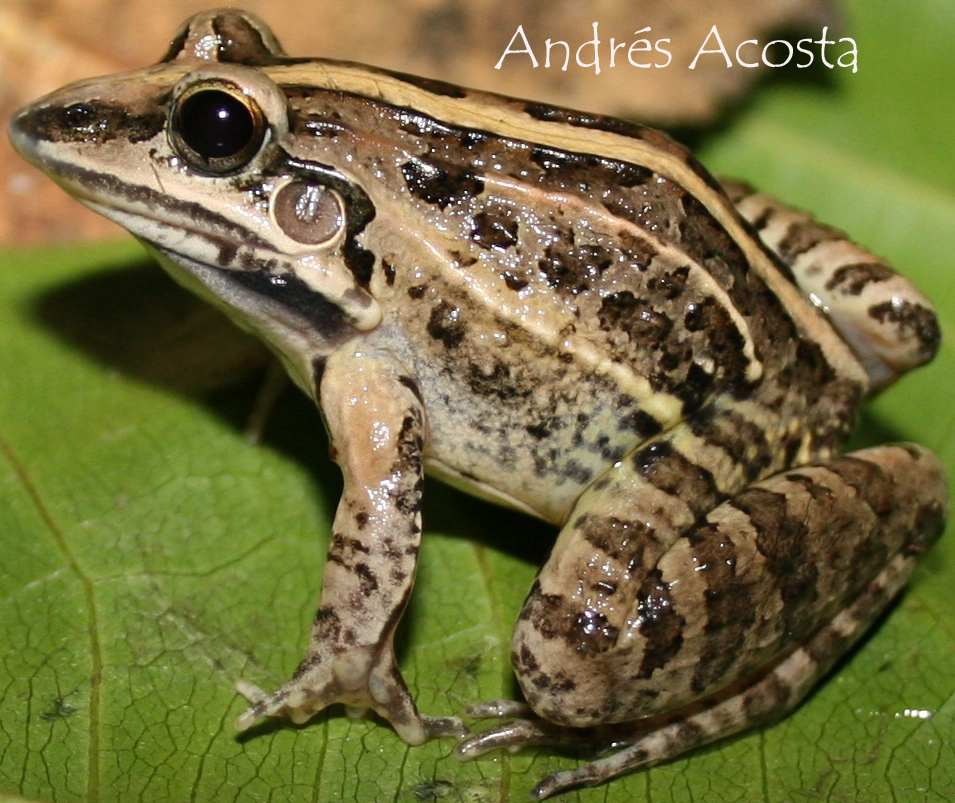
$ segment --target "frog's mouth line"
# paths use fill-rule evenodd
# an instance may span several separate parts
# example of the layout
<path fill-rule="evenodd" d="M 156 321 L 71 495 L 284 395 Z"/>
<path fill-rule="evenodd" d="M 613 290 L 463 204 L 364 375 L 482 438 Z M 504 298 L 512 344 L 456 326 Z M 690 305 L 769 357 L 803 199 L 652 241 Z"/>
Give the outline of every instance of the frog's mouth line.
<path fill-rule="evenodd" d="M 46 174 L 78 201 L 107 218 L 127 227 L 139 236 L 150 240 L 147 224 L 158 228 L 167 225 L 191 236 L 201 237 L 208 242 L 218 239 L 218 246 L 229 248 L 234 253 L 242 243 L 261 251 L 272 252 L 274 248 L 256 232 L 194 201 L 183 201 L 150 186 L 125 182 L 114 174 L 95 170 L 55 157 L 31 134 L 29 107 L 9 121 L 9 134 L 13 146 L 23 158 Z M 137 208 L 149 211 L 138 212 Z"/>

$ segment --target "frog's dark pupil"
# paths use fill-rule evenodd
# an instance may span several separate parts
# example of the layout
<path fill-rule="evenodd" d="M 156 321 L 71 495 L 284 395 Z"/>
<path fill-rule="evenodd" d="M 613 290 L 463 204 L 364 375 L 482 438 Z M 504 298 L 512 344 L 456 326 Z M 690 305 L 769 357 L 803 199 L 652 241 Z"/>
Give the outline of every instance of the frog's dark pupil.
<path fill-rule="evenodd" d="M 184 142 L 199 155 L 207 159 L 225 158 L 237 154 L 249 145 L 255 134 L 255 123 L 248 107 L 231 94 L 220 90 L 210 89 L 192 94 L 180 104 L 178 119 L 179 135 Z"/>

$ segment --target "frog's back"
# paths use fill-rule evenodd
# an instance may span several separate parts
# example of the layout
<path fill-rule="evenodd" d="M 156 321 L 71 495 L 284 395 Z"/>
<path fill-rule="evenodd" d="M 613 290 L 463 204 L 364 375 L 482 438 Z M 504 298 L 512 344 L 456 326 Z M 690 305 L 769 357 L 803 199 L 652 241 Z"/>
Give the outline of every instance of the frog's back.
<path fill-rule="evenodd" d="M 615 408 L 636 443 L 722 399 L 756 399 L 806 420 L 807 395 L 824 398 L 827 384 L 847 403 L 834 412 L 841 423 L 858 397 L 859 366 L 782 268 L 744 226 L 717 182 L 685 151 L 658 131 L 616 120 L 500 98 L 332 62 L 313 62 L 279 68 L 273 78 L 286 84 L 293 128 L 301 133 L 302 157 L 336 164 L 367 190 L 377 213 L 364 232 L 364 246 L 379 257 L 369 279 L 410 342 L 429 387 L 476 410 L 523 398 L 527 407 L 514 415 L 544 432 L 540 420 L 556 420 L 554 397 L 567 397 L 569 385 L 587 385 L 593 408 Z M 296 94 L 296 71 L 322 72 L 329 89 Z M 364 85 L 375 79 L 378 92 L 371 99 Z M 355 153 L 375 154 L 372 159 L 348 159 Z"/>
<path fill-rule="evenodd" d="M 331 62 L 313 62 L 277 67 L 271 77 L 285 86 L 298 158 L 336 166 L 368 194 L 374 213 L 359 239 L 368 256 L 366 282 L 384 309 L 383 324 L 371 338 L 402 354 L 428 407 L 430 466 L 446 477 L 557 521 L 580 491 L 637 446 L 692 417 L 701 439 L 717 443 L 734 459 L 739 448 L 759 453 L 745 461 L 754 476 L 835 448 L 847 433 L 862 389 L 858 365 L 775 260 L 752 236 L 717 183 L 685 151 L 659 132 L 608 118 L 590 117 Z"/>

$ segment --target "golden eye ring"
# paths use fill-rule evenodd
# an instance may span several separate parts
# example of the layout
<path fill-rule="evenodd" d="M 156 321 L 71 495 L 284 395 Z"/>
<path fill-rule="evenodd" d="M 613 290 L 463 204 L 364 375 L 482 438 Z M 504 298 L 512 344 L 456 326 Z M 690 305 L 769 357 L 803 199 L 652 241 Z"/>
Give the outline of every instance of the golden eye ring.
<path fill-rule="evenodd" d="M 197 84 L 185 90 L 175 101 L 170 113 L 169 138 L 174 149 L 187 164 L 199 171 L 213 175 L 224 175 L 235 172 L 250 163 L 261 147 L 267 128 L 266 121 L 257 103 L 250 97 L 231 84 L 217 82 Z"/>

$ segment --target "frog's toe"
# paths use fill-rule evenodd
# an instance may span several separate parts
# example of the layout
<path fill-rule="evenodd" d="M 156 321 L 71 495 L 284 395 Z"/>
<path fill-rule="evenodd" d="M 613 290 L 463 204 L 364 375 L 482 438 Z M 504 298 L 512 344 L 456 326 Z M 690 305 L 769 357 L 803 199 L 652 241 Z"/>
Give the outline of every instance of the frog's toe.
<path fill-rule="evenodd" d="M 461 740 L 455 748 L 455 755 L 462 760 L 469 760 L 496 749 L 504 749 L 512 753 L 531 746 L 542 746 L 576 749 L 586 747 L 589 752 L 592 747 L 592 733 L 587 729 L 579 729 L 569 728 L 539 719 L 514 719 L 485 731 L 469 735 Z"/>
<path fill-rule="evenodd" d="M 235 684 L 235 689 L 252 704 L 236 720 L 234 726 L 240 732 L 247 730 L 267 715 L 268 701 L 269 695 L 253 683 L 243 680 L 238 680 Z"/>
<path fill-rule="evenodd" d="M 461 718 L 457 717 L 444 717 L 422 716 L 421 719 L 427 734 L 427 739 L 438 737 L 450 736 L 459 737 L 466 737 L 469 733 L 469 729 Z"/>
<path fill-rule="evenodd" d="M 538 718 L 531 708 L 526 703 L 508 699 L 498 699 L 470 705 L 465 711 L 469 717 L 481 719 L 508 719 L 509 721 L 485 731 L 467 736 L 458 743 L 455 750 L 457 757 L 463 760 L 469 760 L 495 749 L 505 749 L 511 752 L 515 752 L 525 746 L 542 744 L 547 741 L 544 731 L 552 726 Z"/>
<path fill-rule="evenodd" d="M 497 718 L 512 717 L 535 718 L 536 716 L 530 706 L 523 702 L 507 699 L 499 699 L 478 703 L 467 707 L 466 712 L 468 716 L 476 718 Z"/>
<path fill-rule="evenodd" d="M 235 720 L 235 728 L 243 732 L 267 717 L 279 717 L 286 718 L 295 724 L 302 724 L 327 706 L 327 702 L 319 701 L 315 696 L 307 694 L 303 689 L 288 684 L 273 693 L 267 693 L 257 686 L 247 681 L 241 680 L 236 683 L 236 690 L 253 704 Z"/>
<path fill-rule="evenodd" d="M 619 775 L 622 771 L 616 768 L 603 768 L 604 761 L 595 761 L 574 769 L 559 771 L 545 777 L 530 791 L 531 800 L 543 800 L 570 790 L 599 785 Z"/>
<path fill-rule="evenodd" d="M 541 734 L 535 721 L 516 720 L 479 733 L 472 734 L 462 739 L 455 748 L 455 755 L 462 760 L 469 760 L 496 749 L 505 749 L 511 752 L 515 752 L 526 746 L 540 744 Z"/>
<path fill-rule="evenodd" d="M 240 679 L 235 682 L 235 689 L 251 703 L 259 703 L 267 698 L 268 694 L 258 686 L 246 680 Z"/>

